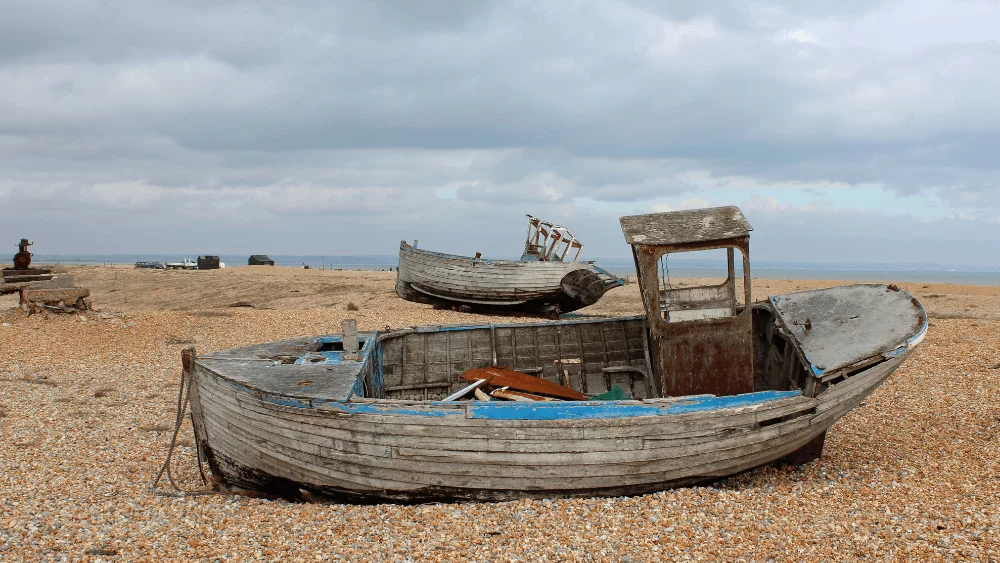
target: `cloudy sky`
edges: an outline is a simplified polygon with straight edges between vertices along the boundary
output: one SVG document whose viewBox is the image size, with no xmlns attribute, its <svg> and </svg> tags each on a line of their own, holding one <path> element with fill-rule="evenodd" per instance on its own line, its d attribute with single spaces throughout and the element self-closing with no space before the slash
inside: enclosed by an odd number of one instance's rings
<svg viewBox="0 0 1000 563">
<path fill-rule="evenodd" d="M 739 204 L 755 228 L 751 246 L 755 259 L 788 261 L 965 264 L 1000 268 L 1000 8 L 996 1 L 826 2 L 667 2 L 650 0 L 281 2 L 97 0 L 64 2 L 0 0 L 0 249 L 27 235 L 38 253 L 153 253 L 394 254 L 401 238 L 447 252 L 510 255 L 520 252 L 526 212 L 568 225 L 584 240 L 589 258 L 629 256 L 616 219 L 621 215 L 722 204 Z"/>
</svg>

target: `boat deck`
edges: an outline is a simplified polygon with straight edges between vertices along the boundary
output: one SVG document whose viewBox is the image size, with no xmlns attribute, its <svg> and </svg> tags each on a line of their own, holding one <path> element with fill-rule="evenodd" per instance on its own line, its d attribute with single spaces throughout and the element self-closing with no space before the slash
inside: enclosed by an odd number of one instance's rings
<svg viewBox="0 0 1000 563">
<path fill-rule="evenodd" d="M 277 402 L 283 402 L 280 398 L 328 401 L 347 401 L 360 390 L 359 377 L 372 358 L 376 332 L 358 333 L 360 361 L 344 361 L 343 335 L 331 335 L 293 339 L 228 350 L 198 357 L 198 363 L 233 384 L 270 396 Z M 299 403 L 293 400 L 284 402 Z"/>
</svg>

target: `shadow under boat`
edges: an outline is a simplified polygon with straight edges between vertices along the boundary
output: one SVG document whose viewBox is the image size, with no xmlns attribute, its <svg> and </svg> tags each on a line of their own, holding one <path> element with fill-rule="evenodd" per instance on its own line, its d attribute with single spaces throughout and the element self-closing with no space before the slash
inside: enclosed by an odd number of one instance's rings
<svg viewBox="0 0 1000 563">
<path fill-rule="evenodd" d="M 926 311 L 914 297 L 892 285 L 853 285 L 775 296 L 761 303 L 751 303 L 748 246 L 750 227 L 738 209 L 731 207 L 621 218 L 623 229 L 635 256 L 646 314 L 616 318 L 413 327 L 382 332 L 355 332 L 347 321 L 345 333 L 262 344 L 198 357 L 186 350 L 192 415 L 199 455 L 222 487 L 296 499 L 372 501 L 497 500 L 526 497 L 633 495 L 718 479 L 780 459 L 802 464 L 820 456 L 828 429 L 887 379 L 922 340 L 928 327 Z M 521 402 L 490 400 L 441 400 L 467 386 L 466 370 L 503 366 L 572 388 L 590 400 Z M 723 284 L 673 293 L 659 282 L 658 259 L 695 248 L 726 248 L 731 266 Z M 625 400 L 591 400 L 617 386 L 625 391 Z M 736 255 L 742 256 L 742 283 L 737 283 L 734 264 Z"/>
</svg>

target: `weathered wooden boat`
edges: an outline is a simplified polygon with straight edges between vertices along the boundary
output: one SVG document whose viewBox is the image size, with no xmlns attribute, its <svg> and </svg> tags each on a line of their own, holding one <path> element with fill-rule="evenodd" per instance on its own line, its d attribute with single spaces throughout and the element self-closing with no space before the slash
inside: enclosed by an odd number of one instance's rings
<svg viewBox="0 0 1000 563">
<path fill-rule="evenodd" d="M 635 256 L 646 315 L 526 323 L 431 326 L 360 333 L 346 320 L 343 333 L 263 344 L 197 357 L 190 348 L 183 353 L 198 453 L 221 486 L 294 499 L 343 499 L 361 501 L 493 500 L 526 497 L 629 495 L 719 479 L 780 459 L 801 464 L 820 456 L 828 429 L 890 376 L 922 340 L 928 327 L 925 310 L 915 298 L 891 285 L 854 285 L 775 296 L 761 303 L 751 303 L 748 246 L 750 227 L 735 207 L 622 218 L 623 229 Z M 469 383 L 460 377 L 467 369 L 505 366 L 570 386 L 589 397 L 620 385 L 631 397 L 624 400 L 521 402 L 441 400 Z M 720 286 L 665 289 L 658 276 L 658 261 L 668 254 L 698 248 L 726 248 L 730 275 Z M 741 276 L 734 266 L 734 253 L 742 254 Z"/>
<path fill-rule="evenodd" d="M 554 317 L 594 304 L 610 289 L 623 285 L 623 280 L 590 262 L 578 262 L 583 245 L 566 227 L 540 220 L 528 215 L 529 226 L 523 254 L 519 260 L 495 260 L 480 257 L 467 257 L 422 250 L 401 241 L 396 286 L 396 294 L 406 300 L 443 307 L 457 306 L 477 311 L 504 314 L 530 314 Z"/>
</svg>

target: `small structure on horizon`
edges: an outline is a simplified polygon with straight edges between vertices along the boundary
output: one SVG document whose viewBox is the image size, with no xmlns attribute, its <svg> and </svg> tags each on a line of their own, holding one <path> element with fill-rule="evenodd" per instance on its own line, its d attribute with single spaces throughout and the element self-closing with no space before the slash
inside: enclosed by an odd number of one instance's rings
<svg viewBox="0 0 1000 563">
<path fill-rule="evenodd" d="M 198 268 L 199 270 L 220 269 L 220 256 L 207 256 L 199 256 L 197 262 Z"/>
<path fill-rule="evenodd" d="M 248 265 L 253 266 L 258 265 L 262 265 L 275 266 L 274 261 L 266 255 L 251 255 L 248 260 Z"/>
</svg>

